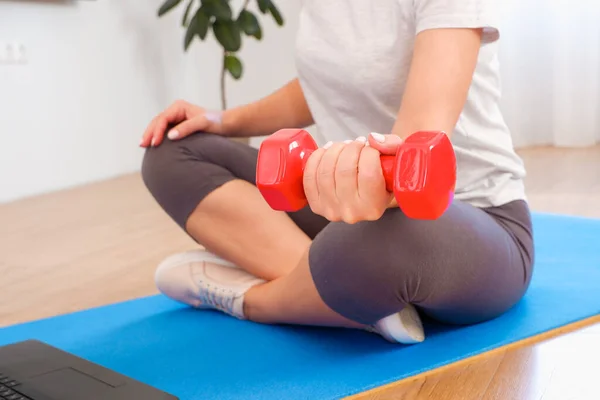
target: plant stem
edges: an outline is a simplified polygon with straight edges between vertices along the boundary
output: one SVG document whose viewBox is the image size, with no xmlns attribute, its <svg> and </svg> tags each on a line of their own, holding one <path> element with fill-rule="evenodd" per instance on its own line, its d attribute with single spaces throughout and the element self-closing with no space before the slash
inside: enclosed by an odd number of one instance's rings
<svg viewBox="0 0 600 400">
<path fill-rule="evenodd" d="M 224 49 L 223 54 L 223 63 L 221 73 L 220 85 L 221 97 L 221 106 L 223 111 L 227 110 L 226 87 L 226 75 L 225 58 L 227 53 Z M 245 0 L 241 9 L 240 12 L 244 10 L 248 7 L 250 0 Z"/>
<path fill-rule="evenodd" d="M 222 59 L 223 65 L 221 71 L 220 92 L 221 90 L 221 103 L 222 111 L 225 111 L 227 108 L 226 89 L 225 84 L 226 86 L 226 69 L 225 65 L 226 51 L 223 51 L 223 55 Z"/>
</svg>

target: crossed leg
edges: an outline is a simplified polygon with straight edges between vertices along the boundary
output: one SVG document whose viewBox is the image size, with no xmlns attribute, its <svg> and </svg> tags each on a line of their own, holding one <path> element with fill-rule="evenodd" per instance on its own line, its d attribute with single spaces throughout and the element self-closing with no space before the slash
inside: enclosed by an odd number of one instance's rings
<svg viewBox="0 0 600 400">
<path fill-rule="evenodd" d="M 251 274 L 273 284 L 261 285 L 251 289 L 246 295 L 245 308 L 250 319 L 267 323 L 283 322 L 282 314 L 299 315 L 298 322 L 351 327 L 360 325 L 337 314 L 322 301 L 312 281 L 308 267 L 308 251 L 314 237 L 327 225 L 328 221 L 306 209 L 290 214 L 273 211 L 264 200 L 255 186 L 256 149 L 215 135 L 197 134 L 177 142 L 166 141 L 156 148 L 149 148 L 146 152 L 142 169 L 144 182 L 161 207 L 197 242 L 211 252 L 232 263 Z M 289 314 L 278 300 L 283 293 L 296 299 L 287 305 L 299 310 Z"/>
<path fill-rule="evenodd" d="M 408 220 L 399 210 L 390 210 L 378 221 L 355 224 L 328 223 L 308 210 L 293 215 L 272 211 L 254 186 L 256 150 L 212 135 L 197 134 L 179 142 L 165 142 L 160 147 L 148 149 L 143 166 L 144 181 L 161 206 L 193 238 L 212 252 L 261 280 L 237 292 L 224 282 L 221 291 L 243 296 L 243 313 L 246 318 L 263 323 L 319 325 L 358 328 L 372 325 L 402 310 L 409 304 L 442 321 L 452 323 L 475 323 L 496 317 L 510 308 L 521 298 L 528 286 L 531 274 L 530 225 L 527 204 L 518 201 L 500 209 L 482 210 L 456 201 L 443 217 L 435 221 Z M 204 293 L 202 288 L 197 296 L 205 298 L 216 297 L 215 293 Z M 205 268 L 199 275 L 201 280 L 210 279 Z"/>
</svg>

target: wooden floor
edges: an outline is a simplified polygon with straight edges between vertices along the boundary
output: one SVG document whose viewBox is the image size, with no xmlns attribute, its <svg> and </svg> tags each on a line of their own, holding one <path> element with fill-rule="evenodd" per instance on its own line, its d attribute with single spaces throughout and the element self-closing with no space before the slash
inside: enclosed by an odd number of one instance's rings
<svg viewBox="0 0 600 400">
<path fill-rule="evenodd" d="M 154 267 L 164 256 L 196 246 L 157 207 L 144 188 L 138 175 L 134 174 L 104 182 L 7 204 L 0 207 L 0 327 L 12 324 L 156 293 L 153 283 Z M 600 317 L 509 348 L 505 348 L 420 376 L 363 394 L 359 399 L 513 400 L 600 399 L 597 378 L 600 365 Z M 600 218 L 600 147 L 578 150 L 538 149 L 521 152 L 529 172 L 527 180 L 529 200 L 535 210 Z"/>
</svg>

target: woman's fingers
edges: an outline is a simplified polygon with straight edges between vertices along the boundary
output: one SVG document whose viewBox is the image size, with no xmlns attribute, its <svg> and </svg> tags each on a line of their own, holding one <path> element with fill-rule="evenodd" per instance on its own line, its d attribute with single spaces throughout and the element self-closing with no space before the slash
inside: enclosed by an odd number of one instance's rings
<svg viewBox="0 0 600 400">
<path fill-rule="evenodd" d="M 340 207 L 336 193 L 336 187 L 335 172 L 340 154 L 345 147 L 345 143 L 335 143 L 331 145 L 326 145 L 327 149 L 321 160 L 316 172 L 317 178 L 317 182 L 320 200 L 323 204 L 322 208 L 323 216 L 331 221 L 338 221 L 342 218 Z"/>
<path fill-rule="evenodd" d="M 194 106 L 192 111 L 188 110 L 187 120 L 184 121 L 170 130 L 167 135 L 170 140 L 178 140 L 197 132 L 202 131 L 213 133 L 218 133 L 221 131 L 222 115 L 222 111 L 215 111 L 207 110 Z"/>
<path fill-rule="evenodd" d="M 141 147 L 156 146 L 161 144 L 168 128 L 168 127 L 182 122 L 200 113 L 202 109 L 181 100 L 175 102 L 152 120 L 145 132 L 140 143 Z"/>
<path fill-rule="evenodd" d="M 322 215 L 320 199 L 319 189 L 317 179 L 317 172 L 321 161 L 326 151 L 324 148 L 319 148 L 310 155 L 306 163 L 303 173 L 303 186 L 305 195 L 311 209 L 315 214 Z"/>
<path fill-rule="evenodd" d="M 339 157 L 335 175 L 336 191 L 343 222 L 351 224 L 367 220 L 376 220 L 380 218 L 390 201 L 390 195 L 386 192 L 385 182 L 382 171 L 379 151 L 366 145 L 367 139 L 361 136 L 354 142 L 347 144 Z"/>
<path fill-rule="evenodd" d="M 365 207 L 363 218 L 366 220 L 375 220 L 379 219 L 391 200 L 392 195 L 387 193 L 385 181 L 382 170 L 379 151 L 370 147 L 365 147 L 361 153 L 358 166 L 359 172 L 357 181 L 358 185 L 358 196 Z"/>
<path fill-rule="evenodd" d="M 190 135 L 196 132 L 206 130 L 209 124 L 209 122 L 204 114 L 202 114 L 192 118 L 184 121 L 174 127 L 169 131 L 167 135 L 170 140 L 178 140 Z"/>
<path fill-rule="evenodd" d="M 155 125 L 151 145 L 154 146 L 159 146 L 162 142 L 168 128 L 171 125 L 177 124 L 186 119 L 186 107 L 189 105 L 183 101 L 177 101 L 163 112 L 158 118 Z"/>
<path fill-rule="evenodd" d="M 369 135 L 368 142 L 369 140 L 369 145 L 377 150 L 382 154 L 387 155 L 395 155 L 397 151 L 399 146 L 404 142 L 399 136 L 391 134 L 385 135 L 373 132 Z"/>
<path fill-rule="evenodd" d="M 313 212 L 324 217 L 333 222 L 340 221 L 351 223 L 367 220 L 375 220 L 381 217 L 392 197 L 386 190 L 385 180 L 382 171 L 379 151 L 367 145 L 367 138 L 361 137 L 354 141 L 349 140 L 343 143 L 329 143 L 322 148 L 316 150 L 308 159 L 304 171 L 303 181 L 305 194 L 309 204 Z"/>
<path fill-rule="evenodd" d="M 158 118 L 158 116 L 154 118 L 153 118 L 145 130 L 139 145 L 141 146 L 139 147 L 146 147 L 150 146 L 154 130 L 154 127 Z"/>
<path fill-rule="evenodd" d="M 358 139 L 345 145 L 339 156 L 335 172 L 335 190 L 337 201 L 340 205 L 340 209 L 342 220 L 347 223 L 354 223 L 358 221 L 358 216 L 356 212 L 360 207 L 360 200 L 358 194 L 358 185 L 359 159 L 366 143 L 366 138 L 360 136 Z"/>
</svg>

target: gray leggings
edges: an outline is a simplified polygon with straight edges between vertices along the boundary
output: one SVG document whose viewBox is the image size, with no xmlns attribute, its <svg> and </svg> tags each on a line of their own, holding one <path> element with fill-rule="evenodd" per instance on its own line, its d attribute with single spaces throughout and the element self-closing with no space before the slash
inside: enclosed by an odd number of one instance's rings
<svg viewBox="0 0 600 400">
<path fill-rule="evenodd" d="M 313 241 L 309 253 L 310 270 L 319 294 L 327 305 L 340 314 L 359 323 L 370 324 L 402 309 L 408 302 L 428 316 L 445 323 L 460 324 L 477 323 L 497 317 L 517 303 L 527 290 L 532 274 L 534 254 L 530 213 L 526 201 L 516 201 L 494 208 L 481 209 L 456 200 L 440 219 L 432 221 L 411 220 L 398 209 L 390 209 L 377 221 L 354 224 L 332 223 L 313 213 L 308 207 L 288 215 Z M 167 139 L 159 147 L 146 150 L 141 173 L 145 184 L 160 206 L 184 231 L 186 220 L 202 199 L 223 184 L 234 179 L 241 179 L 255 184 L 257 149 L 215 135 L 198 133 L 175 143 Z"/>
</svg>

